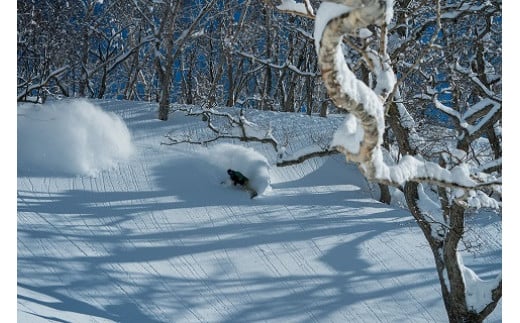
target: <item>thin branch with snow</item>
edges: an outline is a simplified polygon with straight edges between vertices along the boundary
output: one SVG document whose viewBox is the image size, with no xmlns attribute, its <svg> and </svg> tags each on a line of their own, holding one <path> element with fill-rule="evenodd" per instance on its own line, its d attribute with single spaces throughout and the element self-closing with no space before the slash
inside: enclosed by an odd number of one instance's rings
<svg viewBox="0 0 520 323">
<path fill-rule="evenodd" d="M 22 101 L 25 97 L 29 96 L 32 91 L 39 89 L 46 86 L 53 78 L 56 78 L 61 74 L 68 70 L 70 68 L 69 64 L 59 68 L 55 70 L 50 72 L 44 79 L 37 83 L 28 86 L 27 87 L 28 83 L 24 83 L 23 85 L 19 85 L 18 88 L 21 88 L 26 87 L 17 97 L 17 101 Z"/>
<path fill-rule="evenodd" d="M 278 152 L 280 148 L 279 142 L 272 136 L 271 129 L 261 129 L 255 124 L 246 119 L 242 109 L 238 118 L 228 113 L 219 112 L 213 109 L 198 109 L 178 107 L 172 110 L 172 112 L 178 111 L 185 112 L 187 116 L 201 116 L 203 120 L 207 123 L 207 127 L 215 134 L 213 138 L 202 140 L 196 140 L 189 136 L 181 139 L 173 137 L 169 134 L 164 135 L 168 140 L 168 142 L 162 142 L 163 145 L 171 145 L 183 143 L 197 144 L 204 145 L 222 139 L 236 139 L 245 142 L 257 142 L 271 144 L 276 152 Z M 213 121 L 215 117 L 220 117 L 226 119 L 230 126 L 230 131 L 225 131 L 214 125 Z"/>
<path fill-rule="evenodd" d="M 304 2 L 302 3 L 297 3 L 296 1 L 292 0 L 282 0 L 282 3 L 275 7 L 280 11 L 285 12 L 306 17 L 309 18 L 314 18 L 315 16 L 314 10 L 309 0 L 304 0 Z"/>
<path fill-rule="evenodd" d="M 320 75 L 319 73 L 310 72 L 306 72 L 301 70 L 297 67 L 287 61 L 285 64 L 280 64 L 282 65 L 272 63 L 270 59 L 265 59 L 259 58 L 253 55 L 240 51 L 236 51 L 235 53 L 246 58 L 250 59 L 254 62 L 257 62 L 270 67 L 277 69 L 288 69 L 297 74 L 303 76 L 312 77 L 316 77 Z"/>
</svg>

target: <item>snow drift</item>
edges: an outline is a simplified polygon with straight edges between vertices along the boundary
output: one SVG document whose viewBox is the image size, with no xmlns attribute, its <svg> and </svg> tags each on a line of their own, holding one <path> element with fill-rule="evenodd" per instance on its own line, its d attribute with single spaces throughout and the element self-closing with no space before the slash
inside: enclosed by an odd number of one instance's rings
<svg viewBox="0 0 520 323">
<path fill-rule="evenodd" d="M 104 111 L 97 106 L 84 100 L 68 100 L 49 103 L 42 105 L 26 104 L 18 105 L 18 144 L 18 173 L 74 175 L 94 175 L 99 171 L 113 167 L 118 161 L 127 159 L 134 150 L 129 131 L 122 119 L 115 114 Z"/>
</svg>

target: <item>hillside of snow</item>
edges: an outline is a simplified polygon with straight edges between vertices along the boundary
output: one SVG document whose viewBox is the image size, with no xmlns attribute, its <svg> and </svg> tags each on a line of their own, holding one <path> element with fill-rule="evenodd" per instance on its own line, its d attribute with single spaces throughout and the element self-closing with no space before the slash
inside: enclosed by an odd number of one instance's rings
<svg viewBox="0 0 520 323">
<path fill-rule="evenodd" d="M 227 140 L 204 145 L 182 143 L 169 146 L 167 136 L 195 140 L 212 137 L 202 119 L 175 111 L 166 122 L 157 120 L 157 103 L 84 100 L 53 102 L 44 105 L 18 104 L 17 322 L 415 322 L 446 322 L 447 318 L 430 249 L 410 214 L 396 203 L 391 206 L 377 202 L 377 187 L 367 183 L 354 165 L 346 163 L 341 155 L 312 159 L 298 165 L 280 168 L 275 166 L 276 154 L 271 145 Z M 287 143 L 287 152 L 293 152 L 329 142 L 334 129 L 343 121 L 341 116 L 321 117 L 250 110 L 245 110 L 246 118 L 264 129 L 272 128 L 274 135 Z M 502 264 L 502 222 L 498 215 L 482 211 L 469 216 L 463 263 L 487 280 L 500 272 Z M 246 192 L 228 184 L 227 168 L 241 170 L 261 194 L 252 200 Z M 502 322 L 502 302 L 486 322 Z M 222 109 L 236 115 L 238 109 Z"/>
</svg>

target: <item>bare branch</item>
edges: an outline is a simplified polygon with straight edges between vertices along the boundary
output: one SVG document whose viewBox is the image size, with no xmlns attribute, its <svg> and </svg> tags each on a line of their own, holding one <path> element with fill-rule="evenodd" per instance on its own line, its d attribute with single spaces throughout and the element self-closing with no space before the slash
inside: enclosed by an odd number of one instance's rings
<svg viewBox="0 0 520 323">
<path fill-rule="evenodd" d="M 442 27 L 441 19 L 440 0 L 436 0 L 436 18 L 435 29 L 430 40 L 427 45 L 421 51 L 417 56 L 415 61 L 408 69 L 397 81 L 392 92 L 389 97 L 389 101 L 392 101 L 395 95 L 397 90 L 401 85 L 413 71 L 417 69 L 420 63 L 421 64 L 423 59 L 427 52 L 429 52 L 434 46 Z"/>
<path fill-rule="evenodd" d="M 276 166 L 281 167 L 291 166 L 294 165 L 299 164 L 307 160 L 318 157 L 323 157 L 337 154 L 341 153 L 339 151 L 332 147 L 327 149 L 314 151 L 303 154 L 293 159 L 281 159 L 277 161 Z"/>
<path fill-rule="evenodd" d="M 282 3 L 276 7 L 279 11 L 288 13 L 301 16 L 312 19 L 314 19 L 315 15 L 314 10 L 309 0 L 306 0 L 302 3 L 298 3 L 293 0 L 282 0 Z"/>
<path fill-rule="evenodd" d="M 71 66 L 67 65 L 53 71 L 47 76 L 37 84 L 34 84 L 26 88 L 22 93 L 17 96 L 17 101 L 21 101 L 33 91 L 41 88 L 46 86 L 51 79 L 56 78 L 61 74 L 68 70 Z M 24 84 L 23 87 L 24 86 L 28 83 L 24 83 Z M 17 86 L 20 88 L 22 86 Z"/>
<path fill-rule="evenodd" d="M 173 145 L 183 143 L 201 145 L 205 145 L 219 140 L 230 139 L 239 140 L 243 142 L 257 142 L 271 145 L 278 154 L 278 160 L 275 166 L 284 167 L 299 164 L 309 159 L 328 156 L 340 153 L 335 147 L 329 147 L 321 149 L 300 151 L 293 154 L 291 159 L 284 155 L 285 151 L 284 147 L 288 142 L 281 144 L 270 134 L 270 130 L 263 136 L 255 136 L 250 129 L 255 126 L 245 118 L 242 109 L 238 118 L 228 113 L 220 112 L 210 109 L 196 109 L 183 107 L 179 107 L 171 110 L 184 112 L 188 116 L 196 116 L 206 120 L 207 126 L 214 134 L 213 138 L 199 140 L 195 139 L 188 135 L 183 138 L 174 137 L 170 134 L 165 135 L 169 142 L 162 142 L 161 145 Z M 227 120 L 231 126 L 231 131 L 227 132 L 220 129 L 213 124 L 214 117 L 221 117 Z"/>
<path fill-rule="evenodd" d="M 500 279 L 498 283 L 496 288 L 495 288 L 491 291 L 491 295 L 492 301 L 479 313 L 478 314 L 483 317 L 487 317 L 496 307 L 498 303 L 502 297 L 502 279 Z"/>
<path fill-rule="evenodd" d="M 172 112 L 177 111 L 185 112 L 187 116 L 199 116 L 206 121 L 208 129 L 209 129 L 214 133 L 214 137 L 206 140 L 195 140 L 191 138 L 180 139 L 172 137 L 170 134 L 164 135 L 170 142 L 163 142 L 162 145 L 172 145 L 182 143 L 186 143 L 203 145 L 222 139 L 236 139 L 245 142 L 257 142 L 270 144 L 277 153 L 281 147 L 278 142 L 271 134 L 270 128 L 266 131 L 264 136 L 258 136 L 252 133 L 253 132 L 252 128 L 256 126 L 256 125 L 248 121 L 241 110 L 238 118 L 235 117 L 228 113 L 219 112 L 212 109 L 198 109 L 179 107 L 180 108 L 173 109 Z M 226 119 L 231 126 L 231 132 L 225 132 L 221 130 L 213 124 L 213 117 L 221 117 Z M 260 132 L 256 128 L 254 132 Z"/>
<path fill-rule="evenodd" d="M 250 59 L 254 62 L 258 62 L 264 65 L 265 65 L 278 69 L 288 69 L 302 76 L 313 77 L 321 76 L 320 75 L 319 73 L 307 72 L 301 70 L 297 67 L 287 61 L 284 65 L 279 65 L 272 63 L 270 59 L 262 59 L 250 54 L 241 51 L 237 51 L 236 53 L 242 56 Z"/>
</svg>

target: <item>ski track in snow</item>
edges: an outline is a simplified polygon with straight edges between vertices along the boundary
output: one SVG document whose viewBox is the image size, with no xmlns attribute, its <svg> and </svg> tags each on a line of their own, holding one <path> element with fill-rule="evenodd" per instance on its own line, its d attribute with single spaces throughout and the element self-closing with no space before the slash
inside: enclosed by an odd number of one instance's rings
<svg viewBox="0 0 520 323">
<path fill-rule="evenodd" d="M 112 101 L 94 101 L 105 109 L 120 114 L 129 126 L 138 152 L 132 159 L 94 177 L 18 176 L 18 322 L 385 322 L 445 322 L 446 318 L 432 257 L 424 239 L 406 211 L 371 200 L 371 192 L 353 165 L 347 165 L 340 156 L 311 160 L 301 165 L 272 170 L 272 191 L 251 201 L 245 192 L 218 185 L 223 175 L 205 176 L 187 172 L 195 172 L 206 166 L 194 157 L 203 147 L 186 145 L 162 146 L 163 135 L 171 131 L 204 134 L 204 123 L 175 114 L 168 122 L 155 121 L 156 104 Z M 483 221 L 472 219 L 475 225 L 472 234 L 481 245 L 477 258 L 468 253 L 466 263 L 480 273 L 497 274 L 501 264 L 501 224 L 491 216 Z M 322 119 L 296 115 L 282 115 L 294 122 L 301 118 L 303 136 L 323 127 L 319 122 L 337 123 L 334 118 Z M 264 155 L 274 156 L 271 146 L 251 145 Z M 501 322 L 501 304 L 486 322 Z M 296 150 L 305 144 L 296 142 L 289 148 Z M 269 111 L 260 117 L 270 118 Z"/>
</svg>

